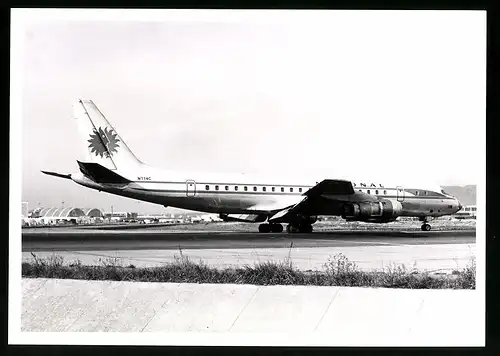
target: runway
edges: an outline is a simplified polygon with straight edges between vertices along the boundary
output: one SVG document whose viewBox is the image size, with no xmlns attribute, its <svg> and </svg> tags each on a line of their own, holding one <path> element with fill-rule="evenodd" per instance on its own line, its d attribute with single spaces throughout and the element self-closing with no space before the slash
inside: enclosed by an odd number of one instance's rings
<svg viewBox="0 0 500 356">
<path fill-rule="evenodd" d="M 306 234 L 271 233 L 267 234 L 246 232 L 211 231 L 145 230 L 136 231 L 130 230 L 84 230 L 67 228 L 63 229 L 35 229 L 23 232 L 22 237 L 22 243 L 23 251 L 67 251 L 76 248 L 86 250 L 126 250 L 159 249 L 169 250 L 174 249 L 216 249 L 239 248 L 289 248 L 291 243 L 296 247 L 329 247 L 372 246 L 387 245 L 391 246 L 441 244 L 468 244 L 475 243 L 475 230 L 421 232 L 369 231 L 345 231 L 321 232 Z"/>
<path fill-rule="evenodd" d="M 322 269 L 329 258 L 336 254 L 341 253 L 357 264 L 360 269 L 368 270 L 379 269 L 396 264 L 403 264 L 409 268 L 449 273 L 453 270 L 464 268 L 475 252 L 475 230 L 435 231 L 430 232 L 381 230 L 373 231 L 351 231 L 341 230 L 326 232 L 315 232 L 311 234 L 262 233 L 211 230 L 205 231 L 181 231 L 173 227 L 169 229 L 139 229 L 113 230 L 78 228 L 43 228 L 23 230 L 22 239 L 23 261 L 30 260 L 32 252 L 41 257 L 60 255 L 69 263 L 78 259 L 84 264 L 99 264 L 108 259 L 118 259 L 121 264 L 138 266 L 157 266 L 171 261 L 181 253 L 195 261 L 201 260 L 208 264 L 218 267 L 237 266 L 272 260 L 281 261 L 289 258 L 297 268 L 305 270 Z"/>
</svg>

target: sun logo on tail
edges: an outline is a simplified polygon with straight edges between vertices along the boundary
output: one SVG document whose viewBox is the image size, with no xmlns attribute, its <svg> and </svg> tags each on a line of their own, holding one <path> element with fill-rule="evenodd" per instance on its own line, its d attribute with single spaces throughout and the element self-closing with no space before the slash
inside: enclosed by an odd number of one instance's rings
<svg viewBox="0 0 500 356">
<path fill-rule="evenodd" d="M 91 150 L 91 153 L 96 153 L 94 155 L 109 158 L 112 154 L 117 152 L 118 144 L 119 140 L 116 133 L 113 133 L 113 129 L 104 128 L 104 131 L 100 126 L 98 130 L 94 129 L 92 134 L 90 134 L 90 140 L 87 141 L 91 144 L 88 146 Z"/>
</svg>

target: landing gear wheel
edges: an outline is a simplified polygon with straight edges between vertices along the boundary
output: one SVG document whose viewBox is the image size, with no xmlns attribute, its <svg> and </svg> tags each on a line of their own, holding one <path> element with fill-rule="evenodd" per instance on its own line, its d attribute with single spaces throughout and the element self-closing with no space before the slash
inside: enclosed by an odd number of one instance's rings
<svg viewBox="0 0 500 356">
<path fill-rule="evenodd" d="M 286 232 L 289 233 L 295 233 L 299 232 L 299 229 L 295 226 L 291 225 L 293 224 L 288 224 L 286 228 Z"/>
<path fill-rule="evenodd" d="M 279 224 L 272 224 L 271 227 L 271 232 L 275 233 L 279 233 L 283 232 L 283 225 Z"/>
<path fill-rule="evenodd" d="M 311 224 L 306 224 L 297 226 L 290 224 L 288 224 L 286 228 L 287 233 L 311 233 L 313 230 L 313 228 Z"/>
<path fill-rule="evenodd" d="M 283 226 L 280 224 L 269 224 L 265 223 L 267 224 L 260 224 L 259 227 L 259 232 L 262 233 L 267 233 L 271 232 L 275 233 L 279 233 L 283 232 Z"/>
<path fill-rule="evenodd" d="M 430 225 L 426 223 L 425 223 L 421 226 L 421 230 L 424 231 L 430 231 L 431 229 L 431 225 Z"/>
<path fill-rule="evenodd" d="M 258 229 L 259 229 L 260 234 L 261 233 L 269 233 L 271 230 L 271 225 L 267 224 L 260 224 Z"/>
</svg>

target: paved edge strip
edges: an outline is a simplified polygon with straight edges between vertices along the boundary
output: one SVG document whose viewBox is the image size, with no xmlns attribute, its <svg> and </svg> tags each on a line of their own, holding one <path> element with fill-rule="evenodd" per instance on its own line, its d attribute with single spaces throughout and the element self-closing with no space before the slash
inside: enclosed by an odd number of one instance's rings
<svg viewBox="0 0 500 356">
<path fill-rule="evenodd" d="M 386 345 L 396 338 L 418 346 L 420 340 L 435 340 L 440 345 L 459 346 L 480 345 L 483 340 L 476 331 L 482 315 L 477 308 L 479 295 L 477 291 L 467 290 L 404 290 L 377 288 L 289 286 L 272 286 L 130 282 L 66 280 L 56 279 L 22 279 L 22 332 L 44 331 L 89 332 L 151 332 L 198 333 L 215 332 L 232 334 L 237 333 L 280 333 L 312 335 L 323 335 L 333 344 Z"/>
</svg>

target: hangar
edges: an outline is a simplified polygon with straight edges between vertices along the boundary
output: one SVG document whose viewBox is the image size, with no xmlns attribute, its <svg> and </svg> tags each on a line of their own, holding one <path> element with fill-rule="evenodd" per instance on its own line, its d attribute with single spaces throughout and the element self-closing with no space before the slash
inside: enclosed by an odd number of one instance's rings
<svg viewBox="0 0 500 356">
<path fill-rule="evenodd" d="M 85 212 L 81 209 L 72 207 L 60 208 L 51 207 L 53 208 L 43 208 L 37 213 L 38 217 L 43 218 L 50 218 L 55 219 L 60 218 L 62 219 L 75 217 L 85 216 Z"/>
<path fill-rule="evenodd" d="M 96 208 L 84 208 L 82 209 L 85 214 L 85 216 L 92 218 L 104 218 L 104 214 L 100 209 Z"/>
<path fill-rule="evenodd" d="M 50 208 L 44 208 L 38 209 L 32 212 L 31 217 L 39 219 L 45 222 L 53 222 L 61 220 L 71 221 L 75 222 L 80 221 L 100 219 L 104 217 L 102 210 L 95 208 L 86 208 L 68 207 L 60 208 L 52 207 Z"/>
</svg>

